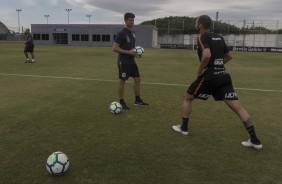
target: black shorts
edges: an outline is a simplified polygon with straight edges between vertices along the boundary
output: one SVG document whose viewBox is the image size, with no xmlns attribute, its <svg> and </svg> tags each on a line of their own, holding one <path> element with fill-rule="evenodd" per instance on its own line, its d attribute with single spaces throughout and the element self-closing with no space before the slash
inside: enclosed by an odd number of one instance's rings
<svg viewBox="0 0 282 184">
<path fill-rule="evenodd" d="M 229 74 L 224 75 L 220 76 L 210 79 L 199 78 L 193 82 L 190 86 L 187 91 L 190 95 L 192 95 L 196 98 L 206 100 L 208 99 L 211 94 L 215 100 L 225 100 L 223 99 L 230 100 L 238 100 L 237 94 L 236 93 L 233 87 L 231 78 Z"/>
<path fill-rule="evenodd" d="M 119 79 L 126 80 L 130 77 L 140 77 L 139 71 L 137 65 L 135 64 L 120 64 L 118 65 L 119 73 Z"/>
<path fill-rule="evenodd" d="M 27 44 L 24 49 L 24 52 L 28 52 L 32 53 L 34 49 L 34 45 L 33 44 L 29 45 L 31 44 Z"/>
</svg>

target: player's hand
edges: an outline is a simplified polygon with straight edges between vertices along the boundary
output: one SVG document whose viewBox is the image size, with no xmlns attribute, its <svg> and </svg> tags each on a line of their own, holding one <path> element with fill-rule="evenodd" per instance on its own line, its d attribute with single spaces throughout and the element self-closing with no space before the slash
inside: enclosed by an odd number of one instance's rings
<svg viewBox="0 0 282 184">
<path fill-rule="evenodd" d="M 135 51 L 133 50 L 135 49 L 131 49 L 128 54 L 135 57 L 137 55 Z"/>
</svg>

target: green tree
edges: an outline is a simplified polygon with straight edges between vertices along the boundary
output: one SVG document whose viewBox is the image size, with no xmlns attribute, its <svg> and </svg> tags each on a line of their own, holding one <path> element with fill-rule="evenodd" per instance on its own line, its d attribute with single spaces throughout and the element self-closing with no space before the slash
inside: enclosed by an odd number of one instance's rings
<svg viewBox="0 0 282 184">
<path fill-rule="evenodd" d="M 170 17 L 160 18 L 147 21 L 141 23 L 141 25 L 155 25 L 158 29 L 158 30 L 159 35 L 169 34 L 173 35 L 178 34 L 192 34 L 196 32 L 194 25 L 195 25 L 196 18 L 185 17 L 171 16 Z"/>
<path fill-rule="evenodd" d="M 169 16 L 171 17 L 160 18 L 142 22 L 141 25 L 155 25 L 158 29 L 158 34 L 161 35 L 168 34 L 172 35 L 181 34 L 196 34 L 195 23 L 197 19 L 198 18 L 189 17 L 185 16 L 179 17 L 181 16 Z M 214 21 L 212 27 L 216 33 L 223 34 L 264 34 L 277 33 L 277 31 L 270 30 L 264 27 L 260 26 L 244 27 L 240 28 L 234 25 L 220 21 Z M 281 35 L 282 30 L 278 30 L 278 34 L 279 32 Z"/>
</svg>

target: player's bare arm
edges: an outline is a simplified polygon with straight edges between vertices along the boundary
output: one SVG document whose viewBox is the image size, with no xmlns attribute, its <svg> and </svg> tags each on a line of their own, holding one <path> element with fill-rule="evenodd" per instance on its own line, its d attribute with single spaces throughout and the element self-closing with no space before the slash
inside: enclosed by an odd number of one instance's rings
<svg viewBox="0 0 282 184">
<path fill-rule="evenodd" d="M 205 48 L 207 49 L 204 49 L 202 53 L 202 57 L 200 65 L 198 71 L 198 76 L 200 76 L 205 72 L 206 68 L 207 64 L 208 65 L 211 55 L 210 49 L 209 48 Z"/>
<path fill-rule="evenodd" d="M 112 49 L 114 53 L 115 52 L 122 54 L 126 54 L 134 56 L 136 55 L 136 51 L 135 53 L 134 49 L 128 50 L 124 50 L 120 48 L 120 44 L 115 42 L 114 41 Z"/>
<path fill-rule="evenodd" d="M 231 60 L 232 58 L 231 54 L 229 53 L 231 52 L 227 52 L 226 54 L 225 52 L 224 59 L 224 64 L 225 64 Z"/>
</svg>

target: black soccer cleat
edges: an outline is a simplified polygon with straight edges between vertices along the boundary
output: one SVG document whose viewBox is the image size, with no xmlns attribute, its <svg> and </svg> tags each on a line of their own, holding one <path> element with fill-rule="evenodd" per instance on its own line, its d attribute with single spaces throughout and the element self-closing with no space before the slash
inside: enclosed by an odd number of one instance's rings
<svg viewBox="0 0 282 184">
<path fill-rule="evenodd" d="M 138 100 L 140 101 L 135 101 L 134 105 L 139 106 L 150 105 L 142 100 Z"/>
<path fill-rule="evenodd" d="M 129 110 L 130 108 L 125 104 L 127 103 L 123 102 L 121 103 L 120 103 L 122 107 L 122 109 L 124 109 Z"/>
</svg>

